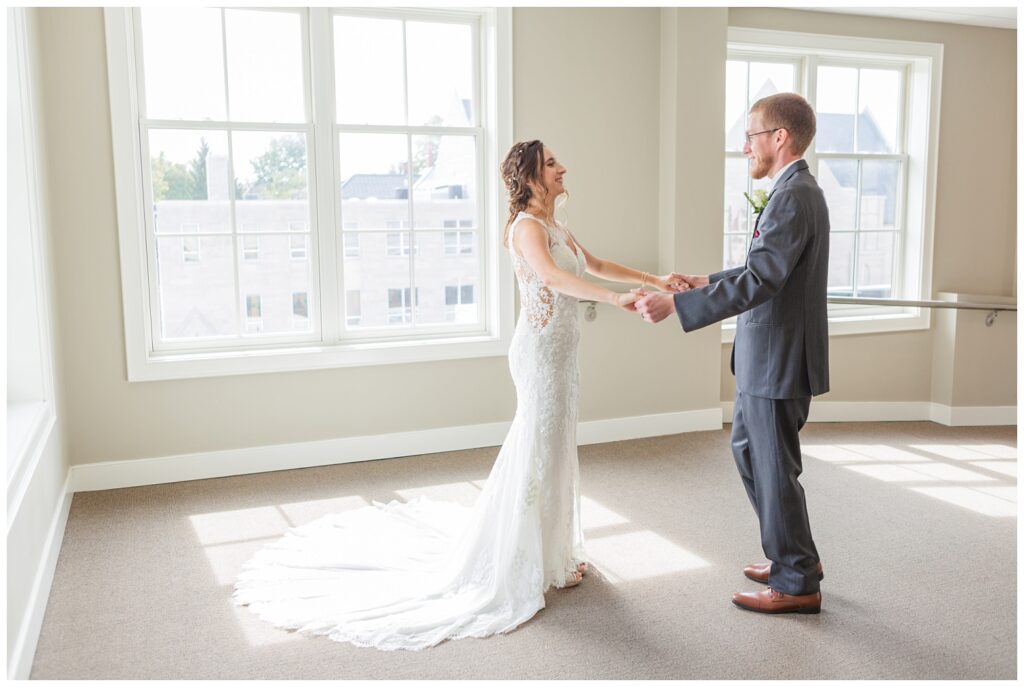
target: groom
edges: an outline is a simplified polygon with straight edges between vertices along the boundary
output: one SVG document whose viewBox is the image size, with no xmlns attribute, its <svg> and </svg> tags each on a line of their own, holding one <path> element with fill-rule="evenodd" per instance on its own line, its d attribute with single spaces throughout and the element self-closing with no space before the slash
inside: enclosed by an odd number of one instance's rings
<svg viewBox="0 0 1024 687">
<path fill-rule="evenodd" d="M 763 551 L 770 562 L 744 568 L 747 578 L 770 585 L 766 590 L 733 594 L 733 603 L 743 609 L 764 613 L 819 613 L 822 569 L 810 529 L 803 489 L 797 480 L 803 469 L 798 434 L 807 419 L 811 397 L 829 391 L 827 302 L 826 295 L 830 229 L 827 202 L 802 156 L 816 133 L 814 109 L 798 94 L 781 93 L 758 100 L 751 108 L 744 152 L 750 161 L 750 174 L 753 179 L 771 178 L 770 198 L 757 219 L 745 265 L 706 276 L 686 276 L 690 290 L 674 294 L 648 294 L 635 304 L 643 319 L 657 323 L 675 311 L 687 333 L 738 314 L 731 366 L 737 381 L 731 441 L 733 453 L 745 489 L 759 519 Z"/>
</svg>

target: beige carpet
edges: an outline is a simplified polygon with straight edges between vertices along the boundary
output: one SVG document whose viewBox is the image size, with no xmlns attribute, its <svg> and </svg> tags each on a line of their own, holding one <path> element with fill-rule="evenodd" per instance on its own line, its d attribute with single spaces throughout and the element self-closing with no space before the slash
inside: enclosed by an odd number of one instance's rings
<svg viewBox="0 0 1024 687">
<path fill-rule="evenodd" d="M 766 616 L 740 611 L 729 602 L 732 591 L 758 588 L 740 575 L 743 564 L 761 558 L 756 521 L 732 464 L 726 430 L 588 446 L 580 448 L 585 530 L 594 570 L 578 588 L 548 593 L 546 610 L 509 635 L 449 642 L 422 652 L 381 652 L 277 630 L 230 602 L 233 579 L 244 559 L 286 529 L 336 510 L 422 494 L 471 503 L 497 452 L 485 449 L 75 495 L 33 667 L 31 678 L 313 678 L 317 679 L 604 678 L 616 679 L 773 678 L 1016 678 L 1016 427 L 949 428 L 929 423 L 811 424 L 804 429 L 805 486 L 813 531 L 825 569 L 823 612 L 816 616 Z"/>
</svg>

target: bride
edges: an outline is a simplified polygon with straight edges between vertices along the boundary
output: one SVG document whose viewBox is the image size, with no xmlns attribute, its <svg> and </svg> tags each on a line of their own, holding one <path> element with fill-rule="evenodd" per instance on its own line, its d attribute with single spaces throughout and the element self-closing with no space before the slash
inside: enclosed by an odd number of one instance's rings
<svg viewBox="0 0 1024 687">
<path fill-rule="evenodd" d="M 482 493 L 473 508 L 419 499 L 409 503 L 393 502 L 327 516 L 293 529 L 245 563 L 235 585 L 234 600 L 276 626 L 379 649 L 423 649 L 449 639 L 484 636 L 511 631 L 543 608 L 545 591 L 579 584 L 587 570 L 581 525 L 576 433 L 579 377 L 577 355 L 580 327 L 577 299 L 590 299 L 633 311 L 637 293 L 617 293 L 581 278 L 585 271 L 608 280 L 672 290 L 683 288 L 679 274 L 656 277 L 591 255 L 554 216 L 555 200 L 566 192 L 562 181 L 567 170 L 539 140 L 515 143 L 500 166 L 511 210 L 504 234 L 520 289 L 521 311 L 509 351 L 509 365 L 517 393 L 517 411 Z"/>
</svg>

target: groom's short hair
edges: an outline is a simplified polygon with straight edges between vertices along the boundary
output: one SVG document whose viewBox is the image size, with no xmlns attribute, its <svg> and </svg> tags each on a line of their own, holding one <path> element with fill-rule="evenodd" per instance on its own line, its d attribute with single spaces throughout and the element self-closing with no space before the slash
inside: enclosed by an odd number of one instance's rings
<svg viewBox="0 0 1024 687">
<path fill-rule="evenodd" d="M 763 124 L 770 128 L 784 128 L 789 132 L 791 152 L 801 156 L 809 146 L 816 133 L 816 116 L 810 104 L 801 96 L 795 93 L 778 93 L 758 100 L 751 107 L 750 113 L 761 112 Z"/>
</svg>

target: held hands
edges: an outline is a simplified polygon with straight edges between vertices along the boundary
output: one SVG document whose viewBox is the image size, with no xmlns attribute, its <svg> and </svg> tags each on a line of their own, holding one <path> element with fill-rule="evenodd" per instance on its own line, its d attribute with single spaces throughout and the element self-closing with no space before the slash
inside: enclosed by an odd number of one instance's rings
<svg viewBox="0 0 1024 687">
<path fill-rule="evenodd" d="M 678 293 L 709 285 L 709 279 L 707 275 L 682 275 L 674 272 L 663 277 L 654 277 L 651 284 L 667 293 L 649 292 L 643 289 L 634 289 L 630 292 L 638 297 L 632 306 L 635 311 L 640 313 L 642 319 L 653 324 L 662 321 L 675 311 L 675 306 L 673 292 Z"/>
<path fill-rule="evenodd" d="M 664 292 L 681 292 L 691 288 L 687 283 L 686 276 L 674 272 L 660 277 L 653 276 L 650 281 L 651 285 Z"/>
<path fill-rule="evenodd" d="M 642 319 L 653 324 L 662 321 L 675 311 L 675 306 L 673 294 L 707 286 L 709 282 L 708 275 L 683 275 L 674 272 L 660 277 L 651 277 L 647 282 L 661 292 L 652 292 L 643 288 L 633 289 L 628 293 L 615 294 L 614 305 L 629 312 L 639 312 Z"/>
<path fill-rule="evenodd" d="M 689 288 L 685 281 L 686 277 L 675 272 L 662 276 L 650 275 L 644 271 L 641 283 L 641 289 L 645 289 L 649 286 L 664 292 L 675 292 L 684 291 Z"/>
<path fill-rule="evenodd" d="M 634 305 L 635 310 L 640 313 L 642 319 L 653 324 L 663 320 L 675 311 L 674 296 L 669 293 L 647 293 L 640 289 L 632 290 L 639 298 Z"/>
<path fill-rule="evenodd" d="M 677 277 L 685 287 L 677 290 L 682 291 L 690 289 L 700 288 L 709 285 L 709 279 L 708 275 L 678 275 L 674 274 L 672 276 Z"/>
</svg>

